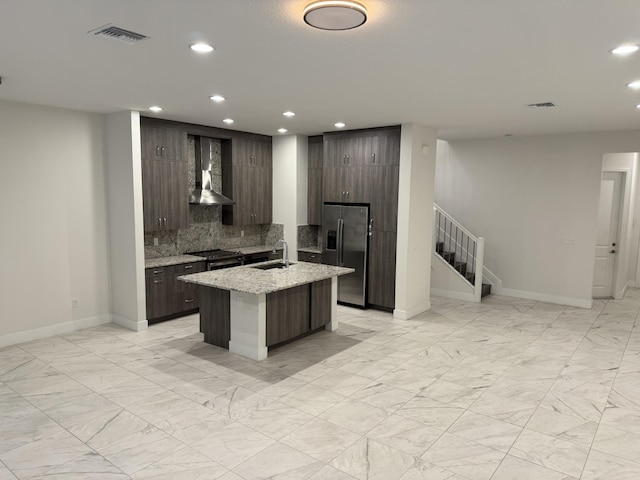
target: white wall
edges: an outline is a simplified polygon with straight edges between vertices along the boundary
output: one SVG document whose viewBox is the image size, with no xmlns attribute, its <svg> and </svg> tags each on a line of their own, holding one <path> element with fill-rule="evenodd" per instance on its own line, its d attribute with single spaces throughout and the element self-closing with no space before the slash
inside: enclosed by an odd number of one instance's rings
<svg viewBox="0 0 640 480">
<path fill-rule="evenodd" d="M 2 232 L 0 236 L 0 346 L 55 334 L 110 321 L 110 273 L 108 249 L 103 116 L 95 114 L 0 101 L 0 201 Z M 72 309 L 72 298 L 78 299 L 78 308 Z"/>
<path fill-rule="evenodd" d="M 581 134 L 516 137 L 483 140 L 450 142 L 447 147 L 438 150 L 435 197 L 438 204 L 473 233 L 486 239 L 485 264 L 502 282 L 504 289 L 502 293 L 580 306 L 590 306 L 597 219 L 597 212 L 603 156 L 607 153 L 640 151 L 640 131 L 624 131 Z M 561 245 L 561 239 L 574 240 L 574 246 Z"/>
<path fill-rule="evenodd" d="M 143 215 L 140 134 L 140 121 L 138 112 L 125 111 L 106 115 L 107 166 L 110 254 L 111 265 L 112 317 L 114 322 L 136 331 L 146 329 L 148 325 L 146 313 Z"/>
<path fill-rule="evenodd" d="M 398 212 L 396 265 L 396 295 L 394 317 L 405 319 L 414 317 L 430 308 L 430 294 L 432 247 L 434 185 L 436 150 L 436 130 L 422 125 L 414 124 L 403 124 L 401 133 Z"/>
</svg>

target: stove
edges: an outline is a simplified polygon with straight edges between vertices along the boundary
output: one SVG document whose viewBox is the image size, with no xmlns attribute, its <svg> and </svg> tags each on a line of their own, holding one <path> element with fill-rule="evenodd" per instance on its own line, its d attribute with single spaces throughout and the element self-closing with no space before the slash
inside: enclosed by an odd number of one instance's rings
<svg viewBox="0 0 640 480">
<path fill-rule="evenodd" d="M 187 252 L 187 254 L 206 258 L 207 260 L 207 270 L 213 270 L 243 265 L 243 254 L 236 251 L 228 251 L 220 249 L 214 249 L 212 250 L 194 252 Z"/>
</svg>

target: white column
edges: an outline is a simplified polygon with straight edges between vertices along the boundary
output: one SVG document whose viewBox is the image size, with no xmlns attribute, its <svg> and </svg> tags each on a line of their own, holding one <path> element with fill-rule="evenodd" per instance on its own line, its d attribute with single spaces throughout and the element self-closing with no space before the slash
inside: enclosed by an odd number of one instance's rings
<svg viewBox="0 0 640 480">
<path fill-rule="evenodd" d="M 266 294 L 253 294 L 230 291 L 230 333 L 229 352 L 236 354 L 258 361 L 267 358 L 268 350 L 266 343 Z"/>
<path fill-rule="evenodd" d="M 139 112 L 124 111 L 106 115 L 106 128 L 107 187 L 111 268 L 111 305 L 112 319 L 116 323 L 136 331 L 146 329 L 148 325 L 146 317 L 144 257 L 144 246 L 140 135 Z"/>
<path fill-rule="evenodd" d="M 412 318 L 430 308 L 430 296 L 431 265 L 433 242 L 433 211 L 436 145 L 436 129 L 416 124 L 403 124 L 401 136 L 398 213 L 396 276 L 396 300 L 394 316 L 401 319 Z"/>
<path fill-rule="evenodd" d="M 284 224 L 284 237 L 289 246 L 289 260 L 297 260 L 297 226 L 307 223 L 307 180 L 308 176 L 307 143 L 307 137 L 299 135 L 273 136 L 273 223 Z"/>
</svg>

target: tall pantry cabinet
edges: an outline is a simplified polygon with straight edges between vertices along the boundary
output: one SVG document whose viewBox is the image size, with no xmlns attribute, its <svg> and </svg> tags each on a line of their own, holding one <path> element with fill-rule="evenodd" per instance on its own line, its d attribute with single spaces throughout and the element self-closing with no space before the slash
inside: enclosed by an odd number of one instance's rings
<svg viewBox="0 0 640 480">
<path fill-rule="evenodd" d="M 343 132 L 327 133 L 323 136 L 322 192 L 323 202 L 356 203 L 370 204 L 371 233 L 369 241 L 367 302 L 373 306 L 389 310 L 395 308 L 395 283 L 400 143 L 400 126 Z M 312 173 L 310 169 L 309 205 L 312 203 L 311 192 L 311 183 Z M 309 147 L 310 166 L 311 168 L 312 145 L 310 140 Z"/>
</svg>

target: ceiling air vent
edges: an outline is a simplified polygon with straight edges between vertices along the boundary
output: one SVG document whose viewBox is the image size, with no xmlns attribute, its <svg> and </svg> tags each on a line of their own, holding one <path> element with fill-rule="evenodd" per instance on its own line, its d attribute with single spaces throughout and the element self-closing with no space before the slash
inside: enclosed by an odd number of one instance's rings
<svg viewBox="0 0 640 480">
<path fill-rule="evenodd" d="M 124 42 L 128 44 L 134 44 L 149 37 L 138 33 L 137 33 L 109 24 L 88 32 L 88 33 Z"/>
<path fill-rule="evenodd" d="M 549 108 L 557 106 L 553 103 L 551 102 L 543 102 L 541 103 L 536 103 L 528 104 L 527 107 L 532 108 Z"/>
</svg>

